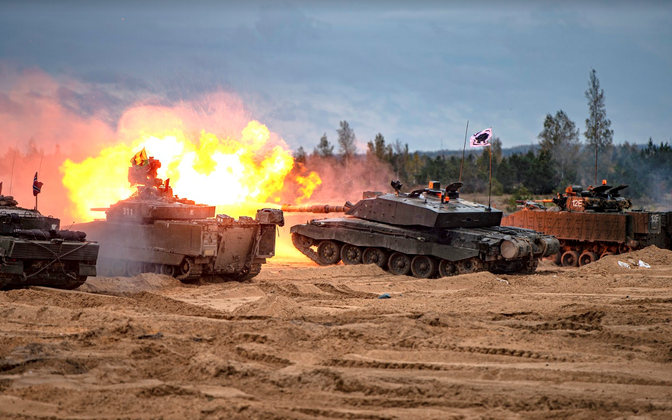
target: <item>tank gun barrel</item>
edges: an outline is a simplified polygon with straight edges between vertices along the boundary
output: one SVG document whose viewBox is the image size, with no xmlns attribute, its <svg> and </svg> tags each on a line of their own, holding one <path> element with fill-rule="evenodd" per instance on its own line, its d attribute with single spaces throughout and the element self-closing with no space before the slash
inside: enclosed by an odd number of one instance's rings
<svg viewBox="0 0 672 420">
<path fill-rule="evenodd" d="M 346 204 L 342 206 L 337 206 L 324 204 L 310 205 L 303 205 L 299 206 L 293 205 L 285 204 L 280 208 L 284 212 L 293 212 L 316 213 L 344 213 L 351 207 Z"/>
<path fill-rule="evenodd" d="M 107 211 L 111 209 L 108 207 L 97 207 L 95 208 L 90 208 L 90 211 Z"/>
<path fill-rule="evenodd" d="M 528 200 L 516 200 L 516 203 L 523 204 L 527 202 L 544 203 L 553 203 L 553 200 L 551 199 L 540 199 L 534 200 L 530 199 Z"/>
</svg>

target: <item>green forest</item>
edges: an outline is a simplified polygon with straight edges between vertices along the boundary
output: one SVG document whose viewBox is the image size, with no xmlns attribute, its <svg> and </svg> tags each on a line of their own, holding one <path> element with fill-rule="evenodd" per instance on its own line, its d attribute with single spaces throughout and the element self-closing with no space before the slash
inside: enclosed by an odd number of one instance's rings
<svg viewBox="0 0 672 420">
<path fill-rule="evenodd" d="M 628 184 L 627 196 L 634 198 L 645 198 L 656 200 L 672 194 L 672 147 L 667 141 L 657 144 L 650 137 L 646 145 L 637 142 L 614 145 L 610 121 L 607 117 L 604 92 L 600 87 L 595 70 L 591 70 L 585 95 L 587 102 L 585 126 L 582 132 L 563 110 L 547 114 L 537 137 L 538 143 L 528 152 L 503 156 L 501 139 L 495 136 L 491 140 L 491 146 L 469 150 L 468 143 L 464 159 L 462 152 L 409 152 L 409 146 L 398 140 L 388 143 L 381 132 L 367 143 L 366 154 L 358 153 L 355 144 L 355 132 L 347 121 L 341 121 L 337 133 L 337 152 L 325 133 L 311 153 L 299 148 L 293 157 L 306 170 L 319 170 L 316 166 L 323 165 L 326 160 L 345 167 L 355 161 L 365 165 L 373 160 L 383 163 L 408 188 L 425 185 L 432 179 L 444 183 L 462 180 L 465 184 L 461 191 L 465 193 L 487 193 L 489 185 L 490 162 L 492 166 L 492 195 L 512 194 L 519 198 L 526 198 L 535 195 L 548 195 L 564 190 L 569 185 L 581 185 L 585 188 L 606 179 L 610 185 Z"/>
</svg>

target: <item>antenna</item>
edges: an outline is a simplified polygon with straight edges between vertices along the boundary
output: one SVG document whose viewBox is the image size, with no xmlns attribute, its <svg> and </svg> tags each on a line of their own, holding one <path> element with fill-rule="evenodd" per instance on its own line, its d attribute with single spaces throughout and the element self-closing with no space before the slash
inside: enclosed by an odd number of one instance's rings
<svg viewBox="0 0 672 420">
<path fill-rule="evenodd" d="M 469 121 L 467 120 L 465 132 L 465 135 L 463 149 L 463 154 L 461 163 L 459 179 L 458 182 L 461 182 L 462 176 L 463 166 L 465 157 L 466 143 L 468 128 Z"/>
</svg>

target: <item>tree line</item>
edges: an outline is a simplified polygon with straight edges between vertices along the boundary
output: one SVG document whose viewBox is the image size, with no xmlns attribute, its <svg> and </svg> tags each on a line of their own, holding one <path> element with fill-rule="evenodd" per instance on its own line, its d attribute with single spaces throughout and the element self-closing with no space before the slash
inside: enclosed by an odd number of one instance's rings
<svg viewBox="0 0 672 420">
<path fill-rule="evenodd" d="M 614 146 L 611 122 L 607 117 L 604 92 L 601 88 L 595 70 L 591 70 L 585 95 L 588 107 L 588 115 L 583 133 L 563 110 L 547 114 L 538 137 L 538 145 L 527 152 L 502 157 L 502 141 L 497 137 L 492 137 L 490 151 L 487 147 L 474 151 L 467 151 L 463 162 L 461 154 L 431 156 L 421 152 L 410 152 L 407 144 L 400 141 L 388 142 L 380 132 L 368 142 L 366 154 L 358 154 L 355 143 L 356 137 L 354 131 L 347 121 L 341 121 L 337 133 L 338 150 L 335 151 L 325 132 L 312 152 L 308 153 L 301 147 L 295 152 L 295 159 L 303 168 L 320 171 L 310 166 L 313 161 L 323 165 L 325 160 L 345 168 L 354 164 L 365 164 L 372 159 L 384 163 L 396 177 L 409 188 L 425 185 L 432 179 L 446 183 L 462 180 L 464 193 L 488 193 L 490 162 L 492 158 L 492 191 L 494 195 L 513 194 L 522 198 L 529 195 L 550 195 L 565 189 L 569 185 L 599 185 L 605 178 L 610 185 L 630 185 L 626 193 L 629 197 L 659 199 L 672 193 L 672 146 L 667 141 L 656 145 L 650 137 L 646 146 L 627 143 Z"/>
</svg>

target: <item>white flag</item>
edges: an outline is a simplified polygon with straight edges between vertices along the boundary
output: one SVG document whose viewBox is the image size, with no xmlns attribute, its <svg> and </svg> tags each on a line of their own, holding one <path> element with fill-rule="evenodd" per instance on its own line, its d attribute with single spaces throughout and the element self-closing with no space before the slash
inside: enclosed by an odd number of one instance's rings
<svg viewBox="0 0 672 420">
<path fill-rule="evenodd" d="M 492 136 L 492 128 L 488 128 L 475 134 L 470 137 L 470 147 L 478 147 L 491 146 L 490 140 Z"/>
</svg>

